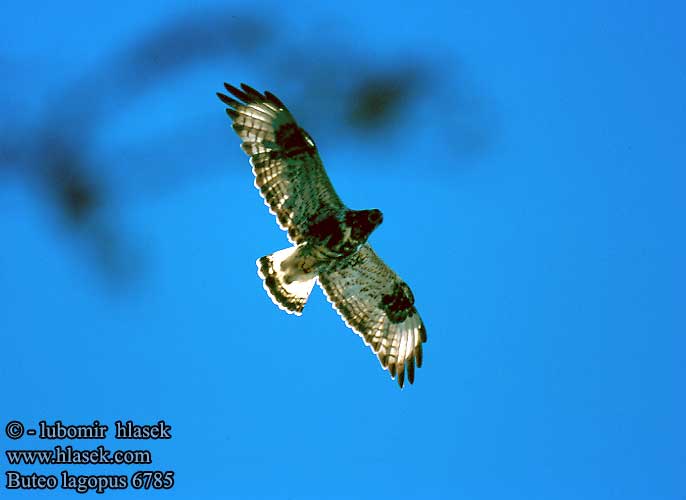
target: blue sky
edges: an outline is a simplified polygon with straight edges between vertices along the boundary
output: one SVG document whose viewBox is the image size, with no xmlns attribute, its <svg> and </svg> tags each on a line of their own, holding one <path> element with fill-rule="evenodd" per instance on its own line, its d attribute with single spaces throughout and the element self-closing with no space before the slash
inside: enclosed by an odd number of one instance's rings
<svg viewBox="0 0 686 500">
<path fill-rule="evenodd" d="M 108 202 L 97 220 L 76 229 L 65 223 L 23 162 L 5 151 L 0 179 L 2 250 L 0 254 L 0 366 L 2 427 L 13 418 L 35 426 L 40 419 L 77 424 L 132 419 L 143 424 L 165 419 L 173 428 L 170 442 L 134 443 L 153 450 L 153 466 L 23 466 L 24 473 L 123 474 L 146 468 L 176 471 L 176 487 L 162 494 L 170 498 L 374 498 L 562 499 L 595 498 L 678 499 L 686 493 L 684 289 L 684 201 L 686 125 L 683 7 L 675 2 L 635 3 L 494 2 L 397 4 L 301 4 L 284 13 L 276 2 L 253 8 L 206 2 L 125 2 L 109 5 L 78 2 L 34 8 L 10 1 L 0 17 L 0 64 L 4 65 L 2 130 L 40 131 L 48 140 L 64 133 L 59 115 L 48 114 L 72 88 L 92 90 L 63 113 L 83 125 L 94 102 L 105 111 L 81 142 L 90 171 L 107 180 Z M 253 186 L 249 165 L 214 93 L 225 82 L 246 82 L 278 94 L 314 138 L 340 196 L 353 208 L 380 207 L 385 221 L 370 239 L 379 254 L 411 285 L 428 331 L 424 366 L 417 372 L 415 385 L 400 391 L 364 344 L 340 320 L 317 289 L 300 318 L 288 316 L 269 302 L 256 274 L 254 259 L 288 245 Z M 409 59 L 429 62 L 431 76 L 401 103 L 396 127 L 359 134 L 331 124 L 341 103 L 325 96 L 319 117 L 306 106 L 310 80 L 268 68 L 298 65 L 277 58 L 290 47 L 313 47 L 302 55 L 308 68 L 323 68 L 327 52 L 315 50 L 318 39 L 363 64 Z M 279 20 L 276 45 L 265 44 L 248 62 L 236 54 L 202 59 L 134 92 L 108 64 L 164 25 L 185 16 L 220 12 L 237 21 L 263 13 Z M 124 249 L 120 257 L 132 276 L 119 280 L 104 272 L 86 235 L 104 220 Z M 74 495 L 73 491 L 7 492 L 3 473 L 11 468 L 2 457 L 3 492 L 9 499 Z M 47 448 L 55 444 L 28 437 L 15 442 L 1 435 L 1 448 Z M 358 77 L 347 61 L 328 78 L 345 87 Z M 486 139 L 471 153 L 459 149 L 472 124 Z M 18 144 L 45 151 L 30 132 L 18 134 Z M 163 62 L 141 56 L 141 72 Z M 138 498 L 146 493 L 130 490 L 104 494 Z M 108 448 L 127 447 L 108 438 Z"/>
</svg>

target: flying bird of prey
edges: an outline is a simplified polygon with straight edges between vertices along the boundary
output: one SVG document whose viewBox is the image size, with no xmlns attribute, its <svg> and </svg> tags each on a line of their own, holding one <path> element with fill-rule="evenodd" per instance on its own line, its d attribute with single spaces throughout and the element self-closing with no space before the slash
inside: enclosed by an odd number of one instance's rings
<svg viewBox="0 0 686 500">
<path fill-rule="evenodd" d="M 360 335 L 378 357 L 383 367 L 403 386 L 406 372 L 409 382 L 413 384 L 415 368 L 422 365 L 422 343 L 426 341 L 425 327 L 414 305 L 414 298 L 409 286 L 379 258 L 367 241 L 368 237 L 383 220 L 382 212 L 377 209 L 351 210 L 341 201 L 325 171 L 314 142 L 308 133 L 299 126 L 284 104 L 270 92 L 261 93 L 242 83 L 240 89 L 225 83 L 225 88 L 233 97 L 217 92 L 218 97 L 229 107 L 225 110 L 233 122 L 233 128 L 242 141 L 241 147 L 250 158 L 256 186 L 293 246 L 263 257 L 257 260 L 258 273 L 269 296 L 276 305 L 290 314 L 300 315 L 316 281 L 320 285 L 328 299 L 347 325 Z"/>
</svg>

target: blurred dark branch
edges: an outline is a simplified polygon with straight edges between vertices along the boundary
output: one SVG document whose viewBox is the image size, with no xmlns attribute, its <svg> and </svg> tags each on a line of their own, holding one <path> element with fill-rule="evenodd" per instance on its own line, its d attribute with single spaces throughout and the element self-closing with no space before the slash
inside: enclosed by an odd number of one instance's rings
<svg viewBox="0 0 686 500">
<path fill-rule="evenodd" d="M 239 19 L 223 11 L 219 12 L 192 13 L 172 21 L 157 32 L 147 36 L 118 53 L 68 87 L 54 98 L 45 115 L 62 127 L 67 126 L 67 133 L 73 134 L 75 126 L 81 132 L 97 132 L 97 125 L 108 113 L 120 111 L 136 96 L 157 87 L 190 67 L 214 59 L 249 57 L 266 43 L 272 34 L 271 29 L 259 19 L 244 18 Z"/>
</svg>

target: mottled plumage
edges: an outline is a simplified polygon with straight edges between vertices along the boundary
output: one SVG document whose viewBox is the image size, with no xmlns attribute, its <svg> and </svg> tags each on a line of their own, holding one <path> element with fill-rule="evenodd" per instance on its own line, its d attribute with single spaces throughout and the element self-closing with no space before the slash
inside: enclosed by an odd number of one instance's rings
<svg viewBox="0 0 686 500">
<path fill-rule="evenodd" d="M 325 171 L 313 140 L 296 122 L 283 103 L 270 92 L 261 93 L 242 83 L 240 89 L 225 83 L 225 88 L 233 97 L 218 93 L 219 98 L 225 103 L 235 131 L 243 141 L 242 148 L 250 157 L 256 185 L 269 208 L 294 245 L 259 259 L 256 264 L 265 289 L 275 304 L 288 313 L 301 314 L 315 282 L 319 282 L 327 297 L 348 326 L 361 336 L 377 355 L 382 365 L 403 386 L 406 371 L 411 384 L 414 380 L 415 366 L 420 368 L 422 361 L 422 343 L 426 341 L 425 327 L 414 305 L 414 298 L 410 289 L 375 253 L 367 242 L 368 237 L 384 218 L 379 210 L 351 210 L 344 205 L 336 193 Z"/>
</svg>

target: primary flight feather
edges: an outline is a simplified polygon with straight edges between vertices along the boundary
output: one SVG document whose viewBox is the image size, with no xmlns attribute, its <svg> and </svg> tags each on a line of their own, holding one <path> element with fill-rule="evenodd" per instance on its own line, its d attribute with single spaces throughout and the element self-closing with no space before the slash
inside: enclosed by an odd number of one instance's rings
<svg viewBox="0 0 686 500">
<path fill-rule="evenodd" d="M 414 297 L 408 285 L 379 258 L 367 241 L 370 234 L 384 220 L 380 210 L 352 210 L 345 206 L 336 193 L 325 171 L 314 142 L 307 132 L 300 128 L 284 104 L 270 92 L 261 93 L 244 83 L 238 88 L 225 83 L 225 88 L 233 97 L 220 93 L 216 94 L 228 107 L 226 111 L 233 123 L 233 128 L 242 140 L 241 147 L 250 158 L 256 185 L 270 210 L 276 217 L 280 227 L 287 231 L 292 246 L 257 260 L 258 271 L 265 289 L 274 303 L 288 313 L 300 315 L 315 283 L 319 283 L 328 299 L 347 324 L 370 346 L 383 366 L 403 388 L 406 371 L 409 382 L 413 384 L 415 368 L 422 365 L 422 345 L 426 340 L 426 329 L 414 305 Z"/>
</svg>

